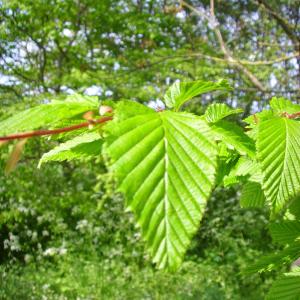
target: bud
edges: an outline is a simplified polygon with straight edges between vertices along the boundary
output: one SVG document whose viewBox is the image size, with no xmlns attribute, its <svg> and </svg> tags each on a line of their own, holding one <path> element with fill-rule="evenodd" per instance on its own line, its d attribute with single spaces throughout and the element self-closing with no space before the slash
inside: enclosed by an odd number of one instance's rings
<svg viewBox="0 0 300 300">
<path fill-rule="evenodd" d="M 99 109 L 99 114 L 102 116 L 109 113 L 112 113 L 113 111 L 112 107 L 103 105 L 101 105 Z"/>
</svg>

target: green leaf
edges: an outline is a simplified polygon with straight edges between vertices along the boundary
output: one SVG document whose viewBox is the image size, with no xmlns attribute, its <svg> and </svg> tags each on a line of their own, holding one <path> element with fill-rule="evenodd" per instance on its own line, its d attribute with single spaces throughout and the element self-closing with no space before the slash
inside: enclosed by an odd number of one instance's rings
<svg viewBox="0 0 300 300">
<path fill-rule="evenodd" d="M 50 161 L 59 161 L 70 160 L 95 157 L 100 155 L 102 143 L 102 138 L 98 132 L 92 131 L 94 132 L 88 132 L 78 136 L 66 142 L 59 145 L 55 148 L 48 152 L 43 155 L 39 163 L 40 168 L 41 164 Z"/>
<path fill-rule="evenodd" d="M 235 124 L 224 120 L 221 120 L 211 125 L 211 127 L 216 136 L 216 139 L 221 141 L 225 143 L 229 148 L 233 148 L 237 150 L 240 154 L 244 155 L 246 154 L 253 158 L 255 157 L 255 144 L 253 140 L 248 136 L 244 132 L 242 128 Z"/>
<path fill-rule="evenodd" d="M 106 152 L 109 158 L 109 168 L 117 177 L 119 190 L 124 193 L 126 200 L 126 205 L 134 214 L 142 230 L 142 234 L 146 242 L 154 261 L 161 268 L 177 269 L 181 262 L 192 237 L 197 230 L 205 209 L 206 203 L 212 188 L 215 178 L 217 149 L 210 129 L 205 122 L 198 117 L 191 114 L 166 111 L 158 113 L 150 109 L 144 110 L 139 103 L 131 103 L 130 107 L 126 109 L 124 104 L 122 109 L 127 111 L 128 118 L 118 118 L 106 125 L 104 129 L 107 135 Z M 140 111 L 145 110 L 142 114 L 133 115 L 136 109 Z M 120 114 L 117 107 L 116 115 Z"/>
<path fill-rule="evenodd" d="M 278 113 L 282 113 L 285 112 L 290 114 L 298 112 L 300 112 L 300 105 L 296 104 L 294 104 L 290 101 L 282 97 L 279 98 L 275 97 L 270 101 L 270 105 L 273 110 Z"/>
<path fill-rule="evenodd" d="M 284 245 L 287 244 L 294 242 L 294 240 L 300 236 L 300 221 L 296 220 L 286 220 L 279 223 L 274 223 L 270 224 L 270 230 L 272 238 L 274 241 Z"/>
<path fill-rule="evenodd" d="M 265 203 L 265 197 L 260 184 L 256 182 L 248 181 L 243 187 L 240 202 L 241 207 L 245 208 L 254 207 L 263 207 Z"/>
<path fill-rule="evenodd" d="M 300 123 L 296 121 L 285 118 L 275 118 L 259 123 L 258 139 L 257 142 L 258 158 L 263 174 L 263 187 L 267 200 L 273 204 L 275 214 L 276 213 L 281 210 L 290 199 L 297 196 L 300 191 Z"/>
<path fill-rule="evenodd" d="M 243 112 L 243 110 L 241 109 L 232 109 L 225 104 L 223 103 L 214 103 L 210 105 L 205 112 L 205 117 L 208 123 L 214 123 L 224 118 L 233 114 L 237 114 Z"/>
<path fill-rule="evenodd" d="M 284 273 L 281 277 L 274 282 L 272 286 L 267 295 L 266 299 L 270 299 L 270 300 L 274 299 L 279 300 L 298 300 L 300 296 L 300 268 L 298 267 L 288 273 Z"/>
<path fill-rule="evenodd" d="M 65 101 L 53 101 L 52 103 L 40 105 L 16 114 L 0 123 L 0 134 L 3 135 L 30 130 L 53 124 L 61 120 L 71 118 L 77 115 L 82 114 L 87 111 L 97 109 L 97 104 L 93 101 L 88 98 L 82 98 L 75 94 L 76 98 L 69 98 Z"/>
<path fill-rule="evenodd" d="M 221 142 L 222 143 L 218 143 L 218 150 L 219 148 L 217 163 L 218 163 L 216 181 L 216 185 L 219 185 L 223 183 L 224 177 L 227 177 L 228 175 L 235 166 L 238 160 L 238 155 L 235 151 L 228 149 L 226 145 L 225 144 Z"/>
<path fill-rule="evenodd" d="M 299 258 L 300 254 L 300 241 L 296 240 L 295 242 L 281 251 L 277 253 L 274 253 L 270 255 L 261 257 L 257 262 L 247 267 L 243 272 L 244 274 L 248 274 L 258 272 L 270 271 L 275 270 L 282 267 L 283 265 L 287 265 L 292 263 L 294 261 Z"/>
<path fill-rule="evenodd" d="M 167 91 L 164 97 L 167 107 L 174 108 L 177 112 L 183 104 L 191 99 L 196 96 L 206 93 L 216 91 L 228 91 L 232 90 L 227 81 L 225 80 L 221 80 L 217 82 L 206 81 L 198 80 L 200 81 L 188 82 L 175 82 Z"/>
</svg>

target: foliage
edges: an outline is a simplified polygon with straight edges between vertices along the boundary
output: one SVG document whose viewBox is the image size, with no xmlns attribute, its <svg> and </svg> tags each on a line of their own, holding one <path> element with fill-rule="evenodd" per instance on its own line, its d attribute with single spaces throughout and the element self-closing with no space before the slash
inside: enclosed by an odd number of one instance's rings
<svg viewBox="0 0 300 300">
<path fill-rule="evenodd" d="M 141 227 L 142 234 L 153 260 L 159 268 L 167 268 L 177 270 L 202 217 L 206 201 L 215 182 L 215 175 L 217 171 L 217 143 L 224 145 L 234 153 L 243 157 L 245 162 L 253 160 L 253 167 L 242 167 L 241 163 L 234 175 L 240 174 L 236 181 L 249 179 L 244 188 L 241 200 L 243 206 L 262 206 L 265 202 L 269 205 L 273 216 L 282 211 L 284 207 L 300 193 L 300 182 L 298 170 L 300 147 L 298 134 L 300 130 L 297 113 L 290 114 L 281 107 L 295 107 L 283 99 L 272 99 L 271 104 L 272 112 L 258 122 L 254 120 L 251 124 L 254 135 L 246 135 L 241 127 L 231 122 L 220 119 L 231 114 L 222 105 L 214 106 L 213 111 L 219 120 L 215 122 L 207 122 L 205 116 L 199 116 L 178 111 L 177 98 L 180 104 L 190 98 L 185 95 L 195 95 L 204 87 L 201 80 L 197 90 L 197 81 L 190 85 L 184 85 L 184 89 L 177 89 L 176 93 L 167 92 L 167 100 L 173 99 L 174 106 L 173 111 L 156 111 L 134 102 L 122 101 L 114 106 L 114 119 L 103 128 L 105 160 L 111 174 L 116 178 L 118 190 L 124 194 L 126 199 L 126 207 L 133 211 L 136 220 Z M 298 241 L 296 240 L 281 252 L 261 259 L 246 272 L 255 271 L 271 270 L 294 261 L 299 255 Z M 73 145 L 84 147 L 83 156 L 78 153 L 78 157 L 85 156 L 86 148 L 85 134 L 65 143 L 54 150 L 54 157 L 59 160 L 67 159 L 69 151 Z M 32 115 L 32 123 L 38 117 L 33 108 L 28 111 L 27 119 Z M 16 121 L 17 115 L 3 122 L 8 127 Z M 256 193 L 256 199 L 249 198 L 250 193 Z M 75 99 L 71 103 L 81 103 L 81 98 Z M 49 106 L 45 105 L 38 107 L 41 111 Z M 66 114 L 63 118 L 67 119 L 74 116 Z M 71 151 L 70 159 L 75 158 Z M 100 148 L 94 153 L 98 156 Z M 257 143 L 257 154 L 254 148 Z M 234 154 L 228 152 L 229 157 Z"/>
</svg>

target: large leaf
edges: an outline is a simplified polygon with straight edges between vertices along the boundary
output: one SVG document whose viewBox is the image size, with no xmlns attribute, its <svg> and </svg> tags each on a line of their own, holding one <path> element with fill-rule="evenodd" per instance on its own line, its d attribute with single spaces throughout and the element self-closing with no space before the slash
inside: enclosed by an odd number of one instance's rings
<svg viewBox="0 0 300 300">
<path fill-rule="evenodd" d="M 225 104 L 223 103 L 214 103 L 210 105 L 205 112 L 205 116 L 206 120 L 210 123 L 214 123 L 224 118 L 233 114 L 237 114 L 243 112 L 243 110 L 241 109 L 232 109 Z"/>
<path fill-rule="evenodd" d="M 244 155 L 246 154 L 253 158 L 255 157 L 255 144 L 253 140 L 248 136 L 244 133 L 242 128 L 235 124 L 224 120 L 221 120 L 211 125 L 211 127 L 216 136 L 217 140 L 221 141 L 231 148 L 235 148 L 240 154 Z"/>
<path fill-rule="evenodd" d="M 88 132 L 80 135 L 66 142 L 59 145 L 55 148 L 48 152 L 43 155 L 39 163 L 39 167 L 43 162 L 54 161 L 60 161 L 77 159 L 94 157 L 99 155 L 101 151 L 102 142 L 102 138 L 98 132 L 92 131 L 94 132 Z"/>
<path fill-rule="evenodd" d="M 266 298 L 270 300 L 274 299 L 279 300 L 299 300 L 300 296 L 300 268 L 298 267 L 288 273 L 284 273 L 281 277 L 274 282 Z"/>
<path fill-rule="evenodd" d="M 279 223 L 272 223 L 270 226 L 270 230 L 272 238 L 274 241 L 284 245 L 292 243 L 296 238 L 300 237 L 300 221 L 296 220 L 286 220 Z"/>
<path fill-rule="evenodd" d="M 118 177 L 119 190 L 125 194 L 127 207 L 134 212 L 136 218 L 141 227 L 143 236 L 154 260 L 160 268 L 176 269 L 180 264 L 192 237 L 198 227 L 214 182 L 215 176 L 217 149 L 212 137 L 210 129 L 203 120 L 191 114 L 166 111 L 157 113 L 136 103 L 131 103 L 129 109 L 122 103 L 122 115 L 119 119 L 119 106 L 116 110 L 115 120 L 105 126 L 106 133 L 109 135 L 106 147 L 106 152 L 110 159 L 109 165 L 111 171 Z M 134 115 L 135 110 L 139 110 L 141 114 Z M 124 111 L 127 111 L 128 119 L 124 115 Z"/>
<path fill-rule="evenodd" d="M 288 201 L 290 199 L 298 195 L 300 191 L 300 123 L 296 121 L 285 118 L 272 118 L 272 119 L 259 123 L 259 128 L 257 144 L 258 156 L 263 174 L 263 189 L 268 200 L 273 204 L 275 213 L 282 209 Z"/>
<path fill-rule="evenodd" d="M 177 81 L 168 89 L 164 97 L 167 107 L 173 108 L 177 111 L 183 104 L 198 95 L 214 91 L 230 91 L 231 89 L 227 81 L 223 80 L 216 82 L 198 80 L 193 82 L 181 82 Z"/>
<path fill-rule="evenodd" d="M 63 119 L 70 118 L 83 113 L 87 111 L 97 109 L 97 104 L 95 100 L 77 95 L 73 97 L 67 98 L 67 101 L 54 101 L 49 104 L 43 104 L 21 112 L 16 114 L 0 123 L 0 134 L 5 135 L 17 132 L 21 132 L 26 130 L 30 130 L 55 123 Z"/>
<path fill-rule="evenodd" d="M 241 196 L 240 201 L 241 207 L 247 208 L 250 207 L 263 207 L 265 203 L 265 197 L 260 184 L 256 182 L 248 181 L 243 187 Z"/>
</svg>

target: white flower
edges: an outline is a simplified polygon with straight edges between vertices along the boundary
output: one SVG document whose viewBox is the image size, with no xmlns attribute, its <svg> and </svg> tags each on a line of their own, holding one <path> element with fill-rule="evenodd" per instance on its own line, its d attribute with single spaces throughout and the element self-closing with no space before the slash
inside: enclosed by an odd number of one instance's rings
<svg viewBox="0 0 300 300">
<path fill-rule="evenodd" d="M 43 230 L 42 233 L 43 236 L 49 236 L 49 232 L 47 230 Z"/>
<path fill-rule="evenodd" d="M 53 247 L 51 248 L 46 249 L 43 253 L 44 256 L 55 256 L 53 255 L 57 254 L 57 249 Z"/>
</svg>

